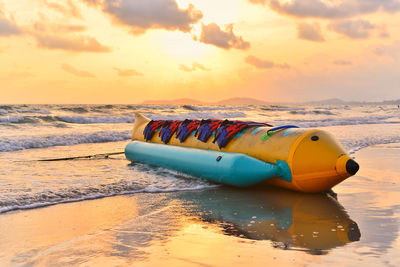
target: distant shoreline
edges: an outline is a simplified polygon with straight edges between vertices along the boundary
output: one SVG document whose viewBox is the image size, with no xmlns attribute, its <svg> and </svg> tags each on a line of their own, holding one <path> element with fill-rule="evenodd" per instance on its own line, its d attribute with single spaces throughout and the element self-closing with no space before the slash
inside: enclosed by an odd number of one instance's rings
<svg viewBox="0 0 400 267">
<path fill-rule="evenodd" d="M 317 101 L 295 102 L 269 102 L 252 98 L 231 98 L 215 102 L 208 102 L 187 98 L 180 98 L 182 99 L 164 100 L 146 100 L 139 104 L 150 105 L 291 105 L 295 104 L 306 105 L 400 105 L 400 99 L 394 100 L 387 100 L 375 102 L 375 101 L 367 102 L 369 101 L 346 101 L 336 98 L 328 99 Z"/>
</svg>

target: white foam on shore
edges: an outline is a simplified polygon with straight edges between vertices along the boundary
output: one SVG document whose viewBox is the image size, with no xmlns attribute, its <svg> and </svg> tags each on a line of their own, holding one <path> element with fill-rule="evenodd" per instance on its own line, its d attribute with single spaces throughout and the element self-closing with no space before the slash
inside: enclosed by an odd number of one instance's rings
<svg viewBox="0 0 400 267">
<path fill-rule="evenodd" d="M 100 182 L 100 180 L 94 182 L 95 177 L 89 179 L 91 180 L 80 179 L 73 182 L 69 182 L 70 186 L 65 187 L 62 182 L 60 183 L 61 187 L 51 189 L 47 189 L 38 188 L 32 191 L 18 190 L 0 195 L 0 213 L 2 213 L 14 210 L 30 209 L 65 203 L 122 195 L 141 193 L 166 193 L 171 192 L 200 190 L 220 186 L 206 180 L 198 178 L 172 170 L 157 167 L 153 167 L 143 164 L 138 163 L 129 166 L 125 175 L 129 176 L 111 183 Z"/>
<path fill-rule="evenodd" d="M 98 131 L 98 132 L 70 134 L 38 135 L 30 136 L 26 135 L 20 136 L 3 136 L 0 140 L 0 152 L 13 151 L 35 148 L 43 148 L 55 146 L 65 146 L 88 143 L 96 143 L 113 142 L 127 140 L 131 138 L 131 134 L 130 131 Z"/>
<path fill-rule="evenodd" d="M 134 116 L 132 115 L 133 116 L 115 117 L 95 116 L 90 117 L 84 116 L 57 116 L 56 118 L 60 121 L 69 123 L 84 124 L 106 123 L 133 123 L 134 121 Z"/>
<path fill-rule="evenodd" d="M 114 191 L 110 190 L 106 190 L 97 194 L 88 195 L 84 195 L 84 193 L 78 194 L 74 197 L 75 196 L 69 196 L 65 199 L 61 198 L 45 201 L 47 200 L 37 201 L 36 195 L 31 198 L 25 196 L 23 203 L 19 203 L 21 200 L 16 200 L 0 201 L 0 214 L 12 211 L 19 210 L 23 210 L 32 209 L 50 206 L 60 204 L 70 203 L 88 200 L 91 200 L 108 197 L 125 195 L 141 193 L 166 193 L 182 191 L 195 191 L 210 188 L 214 188 L 220 185 L 194 185 L 194 186 L 178 188 L 179 187 L 163 188 L 159 188 L 152 186 L 148 188 L 129 190 L 120 190 Z M 44 199 L 47 197 L 43 197 L 44 193 L 40 194 Z"/>
<path fill-rule="evenodd" d="M 353 154 L 361 149 L 371 146 L 376 145 L 385 144 L 396 143 L 400 143 L 400 136 L 371 136 L 366 138 L 358 139 L 348 139 L 340 140 L 341 144 L 345 147 L 350 154 Z"/>
</svg>

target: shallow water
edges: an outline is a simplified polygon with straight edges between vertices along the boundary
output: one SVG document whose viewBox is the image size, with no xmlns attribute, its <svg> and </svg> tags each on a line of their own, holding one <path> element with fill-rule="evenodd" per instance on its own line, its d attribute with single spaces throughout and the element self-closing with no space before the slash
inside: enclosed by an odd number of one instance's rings
<svg viewBox="0 0 400 267">
<path fill-rule="evenodd" d="M 0 215 L 0 265 L 85 265 L 186 266 L 223 266 L 242 265 L 263 266 L 272 264 L 290 266 L 352 266 L 359 264 L 366 266 L 399 266 L 400 233 L 399 229 L 400 211 L 400 163 L 400 144 L 378 146 L 361 150 L 355 154 L 362 168 L 359 173 L 334 188 L 335 194 L 305 194 L 273 188 L 259 188 L 239 189 L 223 186 L 199 190 L 152 193 L 140 193 L 52 206 L 47 208 L 8 212 Z"/>
<path fill-rule="evenodd" d="M 312 127 L 317 126 L 333 133 L 350 153 L 371 145 L 400 142 L 400 110 L 395 106 L 292 106 L 288 105 L 254 106 L 155 106 L 133 105 L 2 105 L 0 109 L 0 198 L 0 213 L 17 209 L 23 209 L 94 198 L 140 192 L 168 192 L 180 190 L 195 190 L 216 186 L 208 182 L 162 169 L 149 168 L 143 165 L 129 165 L 123 155 L 110 157 L 109 159 L 99 158 L 51 162 L 37 162 L 38 159 L 59 158 L 89 155 L 100 153 L 122 151 L 129 140 L 135 112 L 140 112 L 154 119 L 215 118 L 226 118 L 267 122 L 277 126 L 285 124 L 296 124 L 303 127 Z"/>
</svg>

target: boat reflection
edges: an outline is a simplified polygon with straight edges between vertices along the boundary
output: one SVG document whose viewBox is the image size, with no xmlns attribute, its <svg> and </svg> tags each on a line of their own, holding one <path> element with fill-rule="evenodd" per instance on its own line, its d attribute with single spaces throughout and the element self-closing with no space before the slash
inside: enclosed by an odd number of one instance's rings
<svg viewBox="0 0 400 267">
<path fill-rule="evenodd" d="M 214 189 L 194 192 L 182 192 L 177 195 L 189 205 L 192 214 L 199 216 L 202 221 L 219 224 L 226 234 L 254 240 L 271 240 L 275 246 L 285 249 L 301 249 L 313 254 L 323 254 L 328 250 L 360 239 L 361 235 L 358 226 L 349 216 L 332 194 L 323 193 L 317 194 L 307 194 L 275 188 L 249 189 L 245 190 L 228 187 L 222 187 Z"/>
</svg>

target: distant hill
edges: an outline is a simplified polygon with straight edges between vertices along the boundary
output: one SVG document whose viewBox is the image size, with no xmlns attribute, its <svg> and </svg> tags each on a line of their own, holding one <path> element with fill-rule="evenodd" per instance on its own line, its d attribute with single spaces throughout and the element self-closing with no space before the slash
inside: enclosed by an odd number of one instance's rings
<svg viewBox="0 0 400 267">
<path fill-rule="evenodd" d="M 400 105 L 400 99 L 396 99 L 398 100 L 388 100 L 381 102 L 382 104 L 393 105 Z"/>
<path fill-rule="evenodd" d="M 206 102 L 188 98 L 184 98 L 172 100 L 146 100 L 141 104 L 158 105 L 260 105 L 283 104 L 295 104 L 318 105 L 363 105 L 367 104 L 378 105 L 400 105 L 400 99 L 394 100 L 389 100 L 377 102 L 353 101 L 345 101 L 338 98 L 334 98 L 316 101 L 312 101 L 292 103 L 287 102 L 283 103 L 273 102 L 265 102 L 267 101 L 251 98 L 237 97 L 235 98 L 231 98 L 215 102 Z"/>
<path fill-rule="evenodd" d="M 395 100 L 375 101 L 346 101 L 336 98 L 332 98 L 330 99 L 323 100 L 317 101 L 312 101 L 304 102 L 301 104 L 318 105 L 400 105 L 400 99 Z"/>
<path fill-rule="evenodd" d="M 216 102 L 215 102 L 211 104 L 220 105 L 265 105 L 272 104 L 265 101 L 251 98 L 241 98 L 237 97 L 239 98 L 232 98 Z"/>
</svg>

